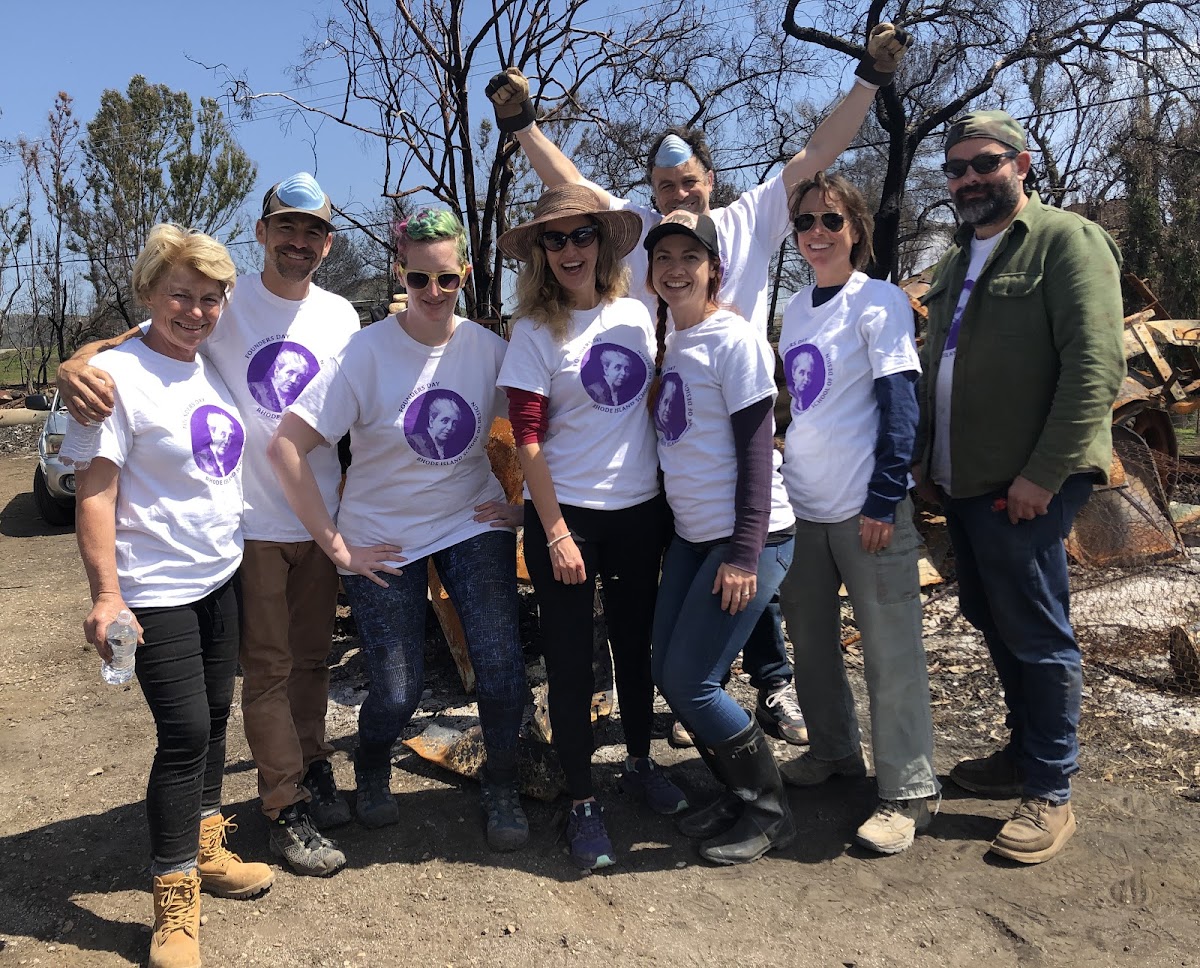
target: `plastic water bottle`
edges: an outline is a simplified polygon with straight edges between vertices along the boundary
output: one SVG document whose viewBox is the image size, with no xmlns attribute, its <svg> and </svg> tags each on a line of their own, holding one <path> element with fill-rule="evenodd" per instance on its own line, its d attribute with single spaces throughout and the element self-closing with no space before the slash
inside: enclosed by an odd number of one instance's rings
<svg viewBox="0 0 1200 968">
<path fill-rule="evenodd" d="M 121 610 L 116 620 L 109 625 L 106 632 L 106 641 L 112 652 L 112 661 L 103 663 L 101 672 L 103 680 L 110 685 L 119 685 L 127 683 L 133 678 L 138 634 L 133 624 L 133 614 L 128 610 Z"/>
</svg>

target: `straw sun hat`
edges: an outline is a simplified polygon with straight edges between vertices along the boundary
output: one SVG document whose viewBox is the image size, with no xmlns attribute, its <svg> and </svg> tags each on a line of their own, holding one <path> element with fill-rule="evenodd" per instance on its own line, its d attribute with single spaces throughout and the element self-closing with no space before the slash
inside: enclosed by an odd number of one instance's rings
<svg viewBox="0 0 1200 968">
<path fill-rule="evenodd" d="M 615 249 L 618 256 L 622 258 L 631 252 L 638 242 L 642 228 L 640 216 L 626 210 L 613 211 L 604 208 L 594 192 L 585 186 L 569 184 L 547 189 L 536 202 L 532 219 L 503 233 L 496 243 L 504 255 L 522 262 L 528 261 L 532 249 L 547 222 L 571 216 L 586 216 L 603 227 L 607 243 Z"/>
</svg>

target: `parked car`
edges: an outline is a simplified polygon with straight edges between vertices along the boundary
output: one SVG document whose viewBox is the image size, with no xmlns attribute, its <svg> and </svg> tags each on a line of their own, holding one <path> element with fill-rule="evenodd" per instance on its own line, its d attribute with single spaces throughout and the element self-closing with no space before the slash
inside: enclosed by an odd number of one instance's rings
<svg viewBox="0 0 1200 968">
<path fill-rule="evenodd" d="M 34 473 L 33 492 L 36 506 L 45 522 L 56 527 L 73 524 L 75 513 L 75 475 L 73 469 L 63 464 L 58 456 L 71 416 L 56 391 L 52 401 L 45 394 L 35 394 L 25 398 L 26 409 L 49 411 L 38 441 L 39 461 Z"/>
</svg>

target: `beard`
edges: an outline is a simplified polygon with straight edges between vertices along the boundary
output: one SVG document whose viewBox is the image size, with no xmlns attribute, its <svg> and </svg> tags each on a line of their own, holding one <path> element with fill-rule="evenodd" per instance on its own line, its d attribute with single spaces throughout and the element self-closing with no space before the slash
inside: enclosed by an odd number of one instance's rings
<svg viewBox="0 0 1200 968">
<path fill-rule="evenodd" d="M 963 188 L 955 192 L 953 201 L 956 209 L 963 222 L 976 226 L 993 224 L 1006 218 L 1015 210 L 1019 202 L 1022 189 L 1020 179 L 1007 179 L 994 183 L 986 183 Z M 976 192 L 975 197 L 964 198 L 963 194 Z"/>
</svg>

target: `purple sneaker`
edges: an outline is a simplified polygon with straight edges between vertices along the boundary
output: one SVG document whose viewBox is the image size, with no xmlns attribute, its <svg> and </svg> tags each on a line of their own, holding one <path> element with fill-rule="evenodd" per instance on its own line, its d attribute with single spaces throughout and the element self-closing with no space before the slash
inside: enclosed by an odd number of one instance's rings
<svg viewBox="0 0 1200 968">
<path fill-rule="evenodd" d="M 567 822 L 567 837 L 571 858 L 578 867 L 585 870 L 597 869 L 613 865 L 615 861 L 615 851 L 606 831 L 603 821 L 603 810 L 595 800 L 582 803 L 572 808 Z"/>
<path fill-rule="evenodd" d="M 626 758 L 625 771 L 621 777 L 621 786 L 626 793 L 639 796 L 654 812 L 664 815 L 672 815 L 686 810 L 689 804 L 685 794 L 675 785 L 652 759 L 648 757 L 635 761 L 631 758 Z"/>
</svg>

